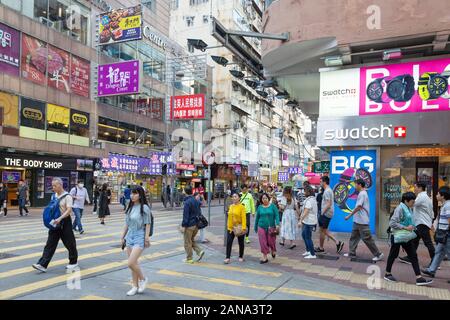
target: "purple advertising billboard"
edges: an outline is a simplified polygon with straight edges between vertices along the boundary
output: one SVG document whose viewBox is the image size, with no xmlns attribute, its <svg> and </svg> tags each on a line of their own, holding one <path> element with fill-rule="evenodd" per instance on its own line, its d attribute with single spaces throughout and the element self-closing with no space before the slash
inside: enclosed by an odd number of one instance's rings
<svg viewBox="0 0 450 320">
<path fill-rule="evenodd" d="M 140 62 L 137 60 L 108 64 L 98 66 L 98 97 L 104 96 L 123 95 L 136 94 L 140 92 L 140 75 L 141 77 Z"/>
<path fill-rule="evenodd" d="M 19 76 L 20 46 L 20 33 L 16 30 L 9 27 L 1 23 L 0 24 L 0 72 L 15 76 Z"/>
<path fill-rule="evenodd" d="M 103 158 L 100 162 L 100 166 L 101 170 L 112 171 L 126 172 L 142 174 L 158 175 L 162 174 L 162 163 L 154 163 L 148 158 L 135 157 L 123 155 L 114 154 L 110 154 L 108 158 Z"/>
</svg>

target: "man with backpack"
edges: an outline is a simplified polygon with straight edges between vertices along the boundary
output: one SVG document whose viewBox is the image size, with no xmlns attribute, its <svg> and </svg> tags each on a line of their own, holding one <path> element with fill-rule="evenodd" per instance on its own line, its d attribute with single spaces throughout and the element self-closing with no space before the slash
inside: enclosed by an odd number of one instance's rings
<svg viewBox="0 0 450 320">
<path fill-rule="evenodd" d="M 181 228 L 181 230 L 184 234 L 184 245 L 187 257 L 184 261 L 185 262 L 190 264 L 194 263 L 193 258 L 193 251 L 195 251 L 198 256 L 197 261 L 200 261 L 203 257 L 205 253 L 197 244 L 194 240 L 199 230 L 197 226 L 198 219 L 201 214 L 200 202 L 193 197 L 193 191 L 191 186 L 186 186 L 185 191 L 187 197 L 184 201 L 183 218 Z"/>
<path fill-rule="evenodd" d="M 81 221 L 85 203 L 86 201 L 91 204 L 87 189 L 84 186 L 84 182 L 81 180 L 79 180 L 77 185 L 70 191 L 70 194 L 74 200 L 73 205 L 73 211 L 75 218 L 73 226 L 74 231 L 77 227 L 79 234 L 83 234 L 84 232 Z"/>
<path fill-rule="evenodd" d="M 46 272 L 49 264 L 53 256 L 58 245 L 59 240 L 61 239 L 69 254 L 69 263 L 65 269 L 72 270 L 77 267 L 78 254 L 76 246 L 76 242 L 72 227 L 71 212 L 72 214 L 73 201 L 72 197 L 63 188 L 63 182 L 61 178 L 55 177 L 52 181 L 52 188 L 55 193 L 52 197 L 50 204 L 44 209 L 44 223 L 49 230 L 47 242 L 44 249 L 43 254 L 38 263 L 32 265 L 33 268 L 42 272 Z"/>
</svg>

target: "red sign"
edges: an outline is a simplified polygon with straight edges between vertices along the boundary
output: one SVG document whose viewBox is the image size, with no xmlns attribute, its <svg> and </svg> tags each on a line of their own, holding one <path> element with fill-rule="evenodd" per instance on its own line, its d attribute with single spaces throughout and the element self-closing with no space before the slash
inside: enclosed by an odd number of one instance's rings
<svg viewBox="0 0 450 320">
<path fill-rule="evenodd" d="M 153 119 L 157 119 L 162 120 L 163 112 L 164 100 L 161 98 L 149 98 L 145 99 L 138 99 L 137 102 L 137 113 L 149 116 Z"/>
<path fill-rule="evenodd" d="M 407 131 L 406 127 L 400 126 L 394 128 L 394 137 L 397 138 L 406 138 Z"/>
<path fill-rule="evenodd" d="M 48 52 L 47 51 L 46 43 L 22 33 L 22 48 L 21 65 L 22 77 L 33 82 L 38 84 L 45 85 L 46 77 Z"/>
<path fill-rule="evenodd" d="M 319 176 L 320 178 L 320 175 L 312 172 L 308 172 L 303 175 L 306 177 L 315 177 Z"/>
<path fill-rule="evenodd" d="M 70 90 L 69 85 L 69 80 L 70 54 L 67 52 L 55 47 L 48 45 L 48 64 L 47 68 L 48 80 L 48 86 L 60 90 L 64 91 L 69 94 Z"/>
<path fill-rule="evenodd" d="M 71 67 L 70 84 L 72 92 L 76 94 L 84 97 L 89 98 L 90 86 L 90 64 L 88 61 L 72 55 L 71 60 Z"/>
<path fill-rule="evenodd" d="M 196 94 L 198 95 L 173 96 L 171 100 L 171 112 L 170 119 L 173 120 L 201 119 L 205 118 L 205 94 Z"/>
<path fill-rule="evenodd" d="M 194 171 L 196 170 L 196 166 L 192 164 L 187 164 L 177 163 L 176 168 L 177 170 Z"/>
</svg>

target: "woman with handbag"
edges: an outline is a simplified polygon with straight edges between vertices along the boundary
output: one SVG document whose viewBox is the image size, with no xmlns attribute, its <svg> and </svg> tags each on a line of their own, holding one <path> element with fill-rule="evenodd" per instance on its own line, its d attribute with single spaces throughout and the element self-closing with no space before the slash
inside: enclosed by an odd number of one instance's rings
<svg viewBox="0 0 450 320">
<path fill-rule="evenodd" d="M 296 246 L 293 240 L 297 240 L 299 235 L 298 224 L 298 207 L 295 200 L 292 195 L 292 187 L 285 187 L 283 193 L 283 197 L 281 201 L 280 207 L 283 212 L 282 219 L 280 234 L 282 241 L 278 244 L 284 246 L 286 239 L 290 241 L 289 249 L 294 249 Z"/>
<path fill-rule="evenodd" d="M 260 200 L 261 204 L 258 208 L 256 213 L 254 230 L 258 235 L 262 255 L 262 259 L 260 261 L 261 265 L 268 262 L 267 254 L 268 255 L 270 251 L 272 256 L 274 259 L 276 256 L 276 237 L 279 233 L 279 227 L 280 223 L 278 210 L 274 204 L 270 202 L 270 198 L 267 193 L 263 193 Z"/>
<path fill-rule="evenodd" d="M 246 211 L 244 205 L 240 202 L 240 198 L 238 193 L 234 193 L 232 196 L 232 203 L 229 208 L 228 214 L 227 227 L 227 237 L 226 258 L 224 261 L 225 264 L 229 264 L 231 255 L 232 245 L 235 237 L 239 238 L 238 239 L 239 247 L 239 262 L 243 262 L 244 248 L 244 240 L 246 232 Z"/>
<path fill-rule="evenodd" d="M 402 199 L 400 205 L 395 210 L 390 220 L 389 224 L 392 231 L 390 252 L 388 257 L 384 279 L 390 282 L 398 282 L 391 272 L 395 259 L 399 256 L 400 246 L 405 250 L 414 270 L 416 277 L 416 285 L 421 286 L 432 284 L 432 281 L 426 279 L 421 276 L 420 268 L 415 246 L 413 241 L 418 235 L 414 232 L 415 228 L 412 216 L 412 209 L 414 206 L 416 195 L 412 192 L 407 192 L 402 195 Z"/>
</svg>

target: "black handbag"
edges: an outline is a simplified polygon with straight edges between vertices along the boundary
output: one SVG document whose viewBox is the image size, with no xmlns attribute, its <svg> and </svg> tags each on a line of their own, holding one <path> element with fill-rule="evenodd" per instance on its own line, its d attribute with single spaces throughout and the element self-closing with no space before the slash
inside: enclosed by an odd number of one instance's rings
<svg viewBox="0 0 450 320">
<path fill-rule="evenodd" d="M 436 231 L 434 237 L 435 242 L 438 244 L 446 244 L 448 236 L 448 230 L 444 230 L 440 229 L 439 228 L 440 223 L 438 222 L 437 230 Z M 440 215 L 439 213 L 438 219 L 440 219 Z"/>
<path fill-rule="evenodd" d="M 206 218 L 201 214 L 197 216 L 197 225 L 198 229 L 202 229 L 208 226 L 208 222 Z"/>
</svg>

